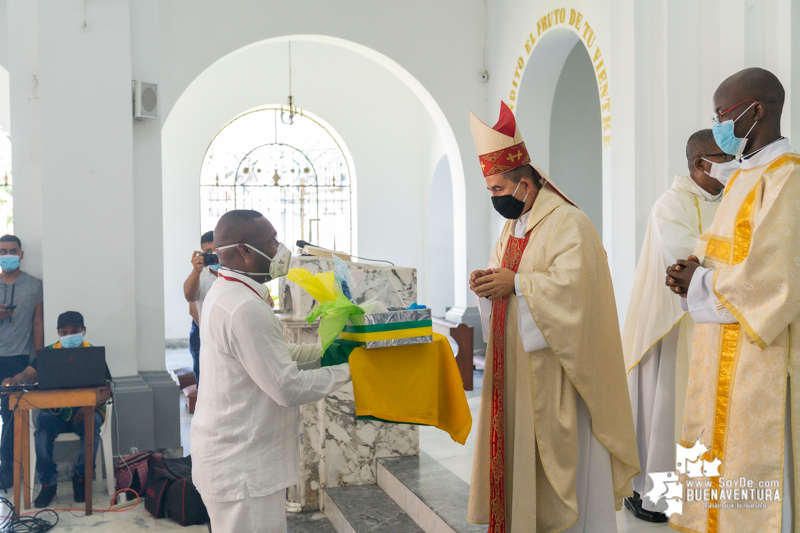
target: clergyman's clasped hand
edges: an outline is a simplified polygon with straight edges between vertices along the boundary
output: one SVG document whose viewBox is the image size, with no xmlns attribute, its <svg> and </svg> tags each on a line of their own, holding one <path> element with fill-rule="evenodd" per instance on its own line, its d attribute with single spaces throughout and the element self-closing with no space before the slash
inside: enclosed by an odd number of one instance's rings
<svg viewBox="0 0 800 533">
<path fill-rule="evenodd" d="M 470 275 L 470 288 L 479 297 L 484 297 L 493 300 L 513 294 L 515 289 L 515 274 L 512 270 L 505 268 L 495 268 L 497 269 L 477 270 Z"/>
<path fill-rule="evenodd" d="M 667 268 L 666 273 L 667 273 L 665 283 L 673 292 L 684 298 L 686 298 L 690 282 L 696 269 L 699 265 L 699 259 L 693 255 L 685 259 L 680 259 L 674 264 Z"/>
</svg>

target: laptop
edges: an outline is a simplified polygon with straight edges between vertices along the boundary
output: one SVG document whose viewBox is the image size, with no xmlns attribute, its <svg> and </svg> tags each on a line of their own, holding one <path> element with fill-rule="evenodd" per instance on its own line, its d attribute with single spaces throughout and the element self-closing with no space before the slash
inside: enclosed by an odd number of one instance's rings
<svg viewBox="0 0 800 533">
<path fill-rule="evenodd" d="M 106 385 L 107 376 L 104 347 L 82 347 L 76 348 L 42 349 L 37 351 L 38 390 L 44 390 L 85 388 L 102 387 Z"/>
</svg>

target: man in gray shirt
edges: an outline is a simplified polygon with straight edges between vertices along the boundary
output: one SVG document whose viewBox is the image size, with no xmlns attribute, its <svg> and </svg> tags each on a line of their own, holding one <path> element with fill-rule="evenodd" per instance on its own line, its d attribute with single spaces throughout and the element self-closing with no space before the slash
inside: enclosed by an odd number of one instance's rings
<svg viewBox="0 0 800 533">
<path fill-rule="evenodd" d="M 22 271 L 20 265 L 23 253 L 20 239 L 12 235 L 3 235 L 0 239 L 0 312 L 0 381 L 18 374 L 27 367 L 36 350 L 44 348 L 43 311 L 43 288 L 42 281 Z M 2 437 L 0 441 L 0 487 L 9 488 L 13 483 L 13 448 L 14 434 L 12 412 L 10 411 L 8 395 L 2 395 L 0 406 L 0 414 L 2 418 Z"/>
</svg>

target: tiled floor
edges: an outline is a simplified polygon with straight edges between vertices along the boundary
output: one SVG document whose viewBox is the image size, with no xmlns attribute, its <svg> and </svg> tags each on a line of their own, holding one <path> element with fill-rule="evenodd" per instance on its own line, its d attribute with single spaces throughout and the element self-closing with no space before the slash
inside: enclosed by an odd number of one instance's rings
<svg viewBox="0 0 800 533">
<path fill-rule="evenodd" d="M 136 507 L 114 512 L 98 512 L 109 508 L 110 498 L 104 488 L 93 491 L 93 507 L 96 511 L 90 516 L 86 516 L 83 509 L 83 504 L 74 503 L 71 485 L 68 483 L 63 486 L 59 485 L 59 495 L 49 507 L 58 510 L 58 521 L 56 527 L 50 531 L 59 532 L 71 532 L 76 533 L 90 531 L 94 533 L 130 533 L 142 531 L 155 532 L 182 531 L 188 533 L 208 533 L 208 527 L 204 525 L 183 527 L 176 522 L 168 519 L 155 519 L 145 510 L 143 499 Z M 41 516 L 52 522 L 54 518 L 53 513 L 46 513 Z M 24 513 L 34 514 L 40 510 L 32 509 Z M 5 496 L 10 498 L 12 494 Z"/>
<path fill-rule="evenodd" d="M 97 510 L 109 508 L 110 498 L 104 490 L 94 491 L 94 499 L 93 506 L 96 511 L 92 516 L 85 516 L 82 504 L 78 504 L 73 501 L 71 488 L 67 483 L 51 507 L 58 511 L 58 521 L 56 527 L 50 531 L 77 533 L 85 532 L 98 533 L 132 533 L 143 531 L 154 533 L 161 533 L 181 531 L 187 533 L 209 533 L 208 525 L 198 525 L 184 527 L 169 519 L 154 519 L 144 507 L 143 499 L 136 507 L 118 511 L 105 513 Z M 288 529 L 289 533 L 336 533 L 322 513 L 304 513 L 302 514 L 287 514 Z M 51 522 L 55 519 L 52 512 L 40 515 Z M 30 516 L 40 510 L 33 509 L 25 512 Z M 0 511 L 0 516 L 5 516 L 5 512 Z M 6 497 L 13 496 L 10 492 Z"/>
<path fill-rule="evenodd" d="M 184 528 L 168 519 L 154 520 L 144 508 L 143 503 L 135 508 L 118 513 L 97 513 L 89 517 L 84 516 L 83 511 L 59 512 L 59 524 L 53 531 L 75 532 L 90 531 L 94 533 L 126 533 L 136 531 L 164 532 L 168 531 L 181 530 L 187 533 L 208 531 L 207 526 L 195 526 Z M 469 483 L 475 442 L 474 428 L 477 422 L 482 372 L 475 372 L 475 390 L 466 394 L 473 418 L 473 430 L 464 446 L 455 443 L 446 433 L 431 427 L 420 427 L 420 448 L 465 481 Z M 665 533 L 671 530 L 664 524 L 650 524 L 637 520 L 624 510 L 617 513 L 618 533 L 656 533 L 657 528 Z M 167 367 L 172 368 L 179 366 L 191 366 L 191 358 L 187 350 L 169 350 L 167 354 Z M 181 439 L 185 454 L 190 453 L 189 431 L 191 418 L 185 407 L 181 404 Z M 78 508 L 72 501 L 71 487 L 65 487 L 65 491 L 57 501 L 59 507 Z M 95 509 L 108 508 L 108 496 L 102 491 L 95 491 Z"/>
</svg>

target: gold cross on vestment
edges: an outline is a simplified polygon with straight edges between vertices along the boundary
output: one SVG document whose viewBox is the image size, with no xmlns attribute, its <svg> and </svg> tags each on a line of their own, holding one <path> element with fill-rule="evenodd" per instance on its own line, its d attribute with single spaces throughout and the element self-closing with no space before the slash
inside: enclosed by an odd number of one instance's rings
<svg viewBox="0 0 800 533">
<path fill-rule="evenodd" d="M 510 162 L 514 162 L 516 160 L 514 159 L 519 159 L 521 158 L 523 154 L 522 154 L 521 150 L 517 150 L 519 151 L 515 154 L 511 154 L 507 156 L 507 158 Z"/>
<path fill-rule="evenodd" d="M 481 161 L 481 166 L 482 170 L 485 170 L 485 165 L 483 161 Z"/>
</svg>

